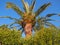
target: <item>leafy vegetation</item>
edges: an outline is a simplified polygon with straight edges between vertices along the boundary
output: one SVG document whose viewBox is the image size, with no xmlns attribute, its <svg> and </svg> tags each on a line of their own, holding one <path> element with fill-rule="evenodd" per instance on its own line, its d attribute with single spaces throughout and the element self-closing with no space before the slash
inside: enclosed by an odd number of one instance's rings
<svg viewBox="0 0 60 45">
<path fill-rule="evenodd" d="M 14 27 L 14 29 L 8 28 L 8 25 L 4 25 L 0 26 L 0 42 L 2 42 L 2 45 L 60 45 L 60 29 L 57 28 L 51 23 L 48 21 L 56 21 L 52 19 L 49 18 L 52 16 L 56 15 L 60 16 L 59 14 L 54 14 L 56 13 L 50 14 L 48 14 L 44 17 L 39 17 L 39 14 L 44 11 L 47 7 L 51 5 L 51 3 L 48 3 L 41 6 L 37 11 L 33 12 L 34 5 L 36 0 L 32 0 L 34 1 L 32 3 L 30 7 L 27 2 L 24 2 L 24 0 L 21 0 L 23 4 L 24 8 L 24 12 L 23 12 L 19 9 L 20 8 L 15 5 L 15 4 L 8 2 L 7 4 L 7 8 L 11 8 L 18 13 L 18 14 L 22 17 L 18 19 L 7 16 L 3 17 L 0 17 L 1 18 L 8 18 L 16 21 L 9 26 L 12 26 L 14 24 L 19 24 L 19 27 L 22 26 L 20 27 L 24 29 L 22 31 L 18 30 L 17 31 Z M 24 39 L 22 36 L 22 32 L 25 32 L 26 37 Z M 34 30 L 34 35 L 32 35 L 32 30 Z M 47 26 L 47 27 L 46 28 L 46 26 Z M 49 27 L 48 28 L 48 26 L 49 26 Z"/>
<path fill-rule="evenodd" d="M 59 41 L 60 43 L 59 39 L 60 41 L 60 39 L 57 38 L 60 38 L 60 33 L 59 35 L 60 31 L 60 30 L 53 28 L 45 28 L 42 30 L 41 28 L 40 32 L 39 30 L 35 36 L 35 39 L 37 40 L 35 40 L 38 45 L 60 45 Z"/>
<path fill-rule="evenodd" d="M 60 29 L 49 27 L 51 28 L 43 28 L 38 31 L 36 31 L 34 35 L 28 39 L 26 38 L 24 38 L 20 35 L 22 35 L 21 32 L 22 31 L 14 30 L 15 29 L 12 30 L 6 27 L 6 26 L 7 25 L 3 26 L 4 25 L 0 26 L 0 43 L 1 41 L 3 45 L 60 45 Z M 5 28 L 4 29 L 4 27 L 5 27 Z"/>
<path fill-rule="evenodd" d="M 12 30 L 6 27 L 6 25 L 2 25 L 1 27 L 0 25 L 0 43 L 1 41 L 3 45 L 12 45 L 16 44 L 16 45 L 20 44 L 21 40 L 20 42 L 21 38 L 21 32 L 16 30 Z"/>
</svg>

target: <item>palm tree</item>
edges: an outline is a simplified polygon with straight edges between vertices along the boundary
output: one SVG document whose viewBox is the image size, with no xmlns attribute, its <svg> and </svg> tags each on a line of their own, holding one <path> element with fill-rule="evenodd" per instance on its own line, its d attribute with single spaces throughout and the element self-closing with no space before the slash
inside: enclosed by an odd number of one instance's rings
<svg viewBox="0 0 60 45">
<path fill-rule="evenodd" d="M 8 16 L 0 17 L 1 18 L 7 18 L 11 19 L 16 20 L 15 22 L 10 25 L 12 26 L 14 24 L 20 24 L 18 25 L 22 26 L 23 30 L 21 31 L 24 31 L 26 35 L 26 37 L 30 37 L 32 34 L 32 30 L 33 30 L 37 27 L 43 26 L 46 25 L 51 26 L 51 25 L 55 26 L 49 22 L 47 21 L 52 21 L 49 17 L 56 15 L 58 14 L 52 13 L 54 14 L 49 14 L 44 17 L 39 17 L 39 14 L 43 12 L 47 7 L 51 5 L 50 3 L 45 4 L 40 7 L 39 8 L 37 11 L 33 12 L 33 9 L 36 2 L 36 0 L 33 0 L 31 5 L 29 6 L 27 2 L 24 2 L 24 0 L 21 0 L 23 4 L 24 8 L 23 7 L 24 11 L 25 12 L 21 11 L 21 9 L 14 4 L 9 2 L 7 2 L 7 6 L 5 7 L 10 8 L 11 8 L 19 14 L 20 17 L 21 15 L 21 18 L 19 19 L 13 18 Z M 55 21 L 54 19 L 53 21 Z M 38 17 L 40 18 L 37 18 Z M 37 24 L 37 25 L 36 26 L 36 24 Z"/>
</svg>

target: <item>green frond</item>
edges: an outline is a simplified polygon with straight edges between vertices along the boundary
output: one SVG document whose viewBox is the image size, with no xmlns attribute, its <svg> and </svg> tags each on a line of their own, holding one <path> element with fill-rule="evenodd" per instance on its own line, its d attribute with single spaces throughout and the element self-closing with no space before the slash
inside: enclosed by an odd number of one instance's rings
<svg viewBox="0 0 60 45">
<path fill-rule="evenodd" d="M 18 20 L 17 23 L 18 24 L 22 26 L 22 20 Z"/>
<path fill-rule="evenodd" d="M 37 19 L 44 22 L 49 21 L 56 21 L 54 20 L 46 17 L 42 17 L 39 19 Z"/>
<path fill-rule="evenodd" d="M 23 2 L 25 1 L 23 0 L 22 1 L 24 8 L 25 12 L 29 12 L 29 6 L 27 2 Z"/>
<path fill-rule="evenodd" d="M 56 26 L 49 22 L 46 22 L 45 25 L 48 26 L 56 28 Z"/>
<path fill-rule="evenodd" d="M 48 22 L 46 21 L 51 21 L 60 22 L 52 19 L 46 19 L 43 21 Z"/>
<path fill-rule="evenodd" d="M 27 2 L 25 4 L 27 12 L 28 14 L 29 12 L 29 6 Z"/>
<path fill-rule="evenodd" d="M 23 28 L 19 26 L 21 26 L 21 22 L 20 24 L 17 20 L 16 22 L 14 22 L 9 25 L 11 29 L 12 28 L 13 28 L 14 23 L 15 24 L 19 24 L 20 25 L 14 27 L 19 27 L 18 31 L 19 30 L 21 30 Z"/>
<path fill-rule="evenodd" d="M 42 12 L 49 6 L 50 6 L 50 3 L 46 4 L 45 4 L 38 9 L 35 13 L 36 17 L 37 16 Z"/>
<path fill-rule="evenodd" d="M 47 14 L 46 17 L 50 17 L 55 15 L 59 16 L 59 14 L 51 13 L 53 14 Z"/>
<path fill-rule="evenodd" d="M 12 8 L 12 3 L 8 2 L 7 3 L 6 9 L 7 8 Z"/>
<path fill-rule="evenodd" d="M 24 13 L 14 4 L 9 2 L 7 2 L 7 6 L 5 7 L 10 8 L 11 8 L 17 12 L 20 16 L 23 16 Z"/>
<path fill-rule="evenodd" d="M 60 21 L 54 20 L 49 18 L 43 17 L 40 18 L 39 19 L 38 17 L 37 22 L 41 23 L 39 22 L 43 23 L 42 24 L 47 22 L 50 21 L 60 22 Z"/>
<path fill-rule="evenodd" d="M 46 22 L 47 21 L 56 21 L 52 19 L 45 19 L 44 21 Z"/>
<path fill-rule="evenodd" d="M 49 21 L 60 22 L 60 21 L 55 20 L 51 19 L 47 19 L 45 20 L 46 22 Z"/>
<path fill-rule="evenodd" d="M 36 0 L 33 0 L 32 4 L 29 8 L 31 12 L 32 11 L 34 7 Z"/>
<path fill-rule="evenodd" d="M 0 18 L 7 18 L 12 20 L 16 20 L 17 22 L 18 19 L 10 17 L 11 16 L 0 16 Z"/>
<path fill-rule="evenodd" d="M 21 0 L 23 4 L 24 7 L 23 7 L 25 11 L 26 12 L 27 12 L 26 9 L 24 0 Z"/>
<path fill-rule="evenodd" d="M 40 19 L 40 16 L 37 20 L 37 26 L 35 26 L 37 30 L 38 29 L 40 29 L 45 26 L 50 26 L 48 27 L 52 26 L 54 27 L 56 26 L 49 22 L 50 21 L 54 21 L 59 22 L 57 21 L 49 18 L 41 17 Z M 40 28 L 38 28 L 38 27 L 39 27 Z"/>
<path fill-rule="evenodd" d="M 15 24 L 17 24 L 17 22 L 14 22 L 10 24 L 10 27 Z"/>
</svg>

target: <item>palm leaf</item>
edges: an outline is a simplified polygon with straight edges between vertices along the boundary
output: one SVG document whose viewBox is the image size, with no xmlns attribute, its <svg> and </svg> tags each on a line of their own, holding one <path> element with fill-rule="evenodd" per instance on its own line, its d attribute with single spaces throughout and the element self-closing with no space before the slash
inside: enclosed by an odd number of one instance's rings
<svg viewBox="0 0 60 45">
<path fill-rule="evenodd" d="M 51 24 L 53 23 L 47 22 L 45 24 L 46 26 L 50 26 L 56 28 L 55 25 Z"/>
<path fill-rule="evenodd" d="M 50 4 L 50 3 L 46 4 L 45 4 L 38 9 L 35 13 L 36 17 L 37 16 L 47 8 Z"/>
<path fill-rule="evenodd" d="M 23 0 L 22 1 L 24 8 L 25 12 L 29 12 L 29 6 L 27 2 L 23 2 L 25 1 Z"/>
<path fill-rule="evenodd" d="M 10 27 L 15 24 L 17 24 L 17 22 L 14 22 L 10 24 Z"/>
<path fill-rule="evenodd" d="M 60 21 L 58 21 L 51 19 L 47 18 L 47 19 L 43 17 L 37 19 L 37 24 L 39 25 L 35 26 L 35 30 L 38 29 L 39 26 L 40 28 L 44 26 L 44 25 L 51 26 L 55 27 L 56 26 L 51 23 L 48 21 L 53 21 L 60 22 Z"/>
<path fill-rule="evenodd" d="M 9 2 L 7 2 L 7 6 L 5 7 L 10 8 L 11 8 L 17 12 L 20 16 L 23 16 L 24 13 L 14 4 Z"/>
<path fill-rule="evenodd" d="M 44 21 L 46 22 L 47 21 L 56 21 L 52 19 L 45 19 Z"/>
<path fill-rule="evenodd" d="M 22 20 L 18 20 L 17 23 L 18 25 L 19 23 L 22 27 Z"/>
<path fill-rule="evenodd" d="M 50 17 L 56 15 L 60 16 L 60 14 L 57 14 L 53 13 L 51 14 L 47 14 L 46 17 Z"/>
<path fill-rule="evenodd" d="M 44 23 L 48 21 L 51 21 L 60 22 L 60 21 L 54 20 L 49 18 L 43 17 L 40 18 L 39 19 L 38 17 L 37 22 L 42 22 L 40 23 L 44 22 Z"/>
<path fill-rule="evenodd" d="M 11 29 L 12 28 L 14 28 L 12 27 L 14 24 L 18 24 L 18 22 L 14 22 L 9 25 Z M 21 25 L 19 25 L 14 27 L 20 27 L 19 28 L 18 30 L 21 30 L 23 28 L 19 26 Z"/>
<path fill-rule="evenodd" d="M 31 10 L 29 11 L 32 11 L 34 7 L 36 0 L 33 0 L 32 4 L 29 9 Z"/>
<path fill-rule="evenodd" d="M 11 16 L 0 16 L 0 18 L 8 18 L 12 20 L 16 20 L 17 22 L 18 19 L 10 17 Z"/>
</svg>

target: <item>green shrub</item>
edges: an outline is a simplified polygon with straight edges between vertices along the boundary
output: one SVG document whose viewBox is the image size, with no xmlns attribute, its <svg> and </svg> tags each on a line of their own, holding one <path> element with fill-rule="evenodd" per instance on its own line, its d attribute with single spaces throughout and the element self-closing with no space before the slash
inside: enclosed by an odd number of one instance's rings
<svg viewBox="0 0 60 45">
<path fill-rule="evenodd" d="M 51 28 L 44 28 L 42 31 L 42 29 L 36 32 L 36 33 L 34 37 L 34 43 L 35 41 L 37 45 L 60 45 L 60 30 L 59 29 Z"/>
<path fill-rule="evenodd" d="M 51 28 L 43 28 L 37 31 L 36 31 L 34 35 L 28 39 L 26 38 L 24 38 L 20 35 L 23 35 L 20 33 L 22 32 L 14 29 L 12 30 L 8 28 L 5 26 L 0 26 L 0 43 L 1 41 L 3 45 L 60 45 L 60 29 L 54 28 L 49 27 Z"/>
<path fill-rule="evenodd" d="M 3 45 L 15 45 L 13 44 L 17 45 L 20 44 L 21 40 L 20 42 L 21 38 L 20 40 L 21 36 L 21 32 L 16 30 L 12 30 L 8 28 L 4 27 L 5 28 L 1 27 L 0 28 L 0 43 L 1 41 Z"/>
</svg>

